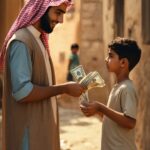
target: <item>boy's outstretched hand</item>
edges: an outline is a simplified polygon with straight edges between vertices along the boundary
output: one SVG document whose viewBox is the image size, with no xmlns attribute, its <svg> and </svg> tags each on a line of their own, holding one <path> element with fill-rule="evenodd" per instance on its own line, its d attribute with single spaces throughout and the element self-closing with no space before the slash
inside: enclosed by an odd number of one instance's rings
<svg viewBox="0 0 150 150">
<path fill-rule="evenodd" d="M 92 102 L 86 103 L 85 102 L 81 104 L 80 103 L 80 108 L 82 112 L 83 112 L 85 116 L 89 117 L 95 115 L 95 114 L 99 114 L 99 103 L 96 101 Z"/>
</svg>

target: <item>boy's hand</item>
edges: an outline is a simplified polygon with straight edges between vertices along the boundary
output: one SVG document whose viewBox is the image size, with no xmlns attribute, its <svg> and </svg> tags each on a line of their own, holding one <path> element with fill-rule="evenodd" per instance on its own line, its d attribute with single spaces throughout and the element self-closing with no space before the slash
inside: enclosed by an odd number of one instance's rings
<svg viewBox="0 0 150 150">
<path fill-rule="evenodd" d="M 85 116 L 89 117 L 94 115 L 99 113 L 98 112 L 99 107 L 97 106 L 99 106 L 98 102 L 94 101 L 95 102 L 85 103 L 80 104 L 80 108 L 82 112 L 83 112 Z"/>
</svg>

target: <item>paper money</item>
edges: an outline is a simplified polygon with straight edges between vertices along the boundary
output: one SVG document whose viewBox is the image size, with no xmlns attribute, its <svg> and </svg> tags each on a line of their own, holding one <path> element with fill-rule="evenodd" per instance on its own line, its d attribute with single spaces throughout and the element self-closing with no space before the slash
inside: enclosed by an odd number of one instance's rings
<svg viewBox="0 0 150 150">
<path fill-rule="evenodd" d="M 80 82 L 86 75 L 82 65 L 80 65 L 75 68 L 71 70 L 71 73 L 75 81 Z M 87 91 L 80 96 L 80 101 L 83 102 L 89 102 L 88 92 Z"/>
<path fill-rule="evenodd" d="M 82 78 L 86 76 L 85 72 L 82 66 L 83 65 L 80 65 L 70 71 L 75 81 L 79 82 Z"/>
<path fill-rule="evenodd" d="M 105 82 L 104 81 L 100 75 L 97 71 L 93 71 L 95 72 L 91 72 L 86 76 L 79 82 L 85 89 L 89 90 L 96 87 L 104 87 L 105 86 Z"/>
<path fill-rule="evenodd" d="M 88 92 L 87 91 L 81 95 L 80 98 L 79 98 L 81 103 L 88 102 L 89 102 Z"/>
<path fill-rule="evenodd" d="M 75 81 L 76 81 L 82 85 L 85 89 L 89 90 L 96 87 L 101 87 L 105 86 L 105 82 L 104 81 L 100 75 L 97 71 L 91 72 L 87 75 L 86 75 L 82 65 L 81 65 L 79 66 L 78 66 L 75 68 L 71 70 L 71 73 Z M 87 91 L 80 96 L 80 100 L 83 102 L 89 102 L 88 91 Z"/>
</svg>

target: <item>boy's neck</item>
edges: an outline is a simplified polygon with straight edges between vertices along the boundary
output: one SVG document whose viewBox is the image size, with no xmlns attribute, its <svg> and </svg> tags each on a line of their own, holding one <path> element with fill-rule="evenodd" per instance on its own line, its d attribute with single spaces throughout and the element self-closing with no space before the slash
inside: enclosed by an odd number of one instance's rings
<svg viewBox="0 0 150 150">
<path fill-rule="evenodd" d="M 117 83 L 121 82 L 125 80 L 129 79 L 129 72 L 126 73 L 122 72 L 124 73 L 116 74 Z"/>
</svg>

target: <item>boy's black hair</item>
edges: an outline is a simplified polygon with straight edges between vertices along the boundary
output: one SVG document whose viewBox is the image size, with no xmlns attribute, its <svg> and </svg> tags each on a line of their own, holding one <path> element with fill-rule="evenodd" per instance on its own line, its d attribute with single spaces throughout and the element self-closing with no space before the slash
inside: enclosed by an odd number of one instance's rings
<svg viewBox="0 0 150 150">
<path fill-rule="evenodd" d="M 138 46 L 136 41 L 134 40 L 132 40 L 130 39 L 117 37 L 117 38 L 112 41 L 112 42 L 107 46 L 119 55 L 119 59 L 123 58 L 127 58 L 129 62 L 129 71 L 131 71 L 136 65 L 139 61 L 141 56 L 141 50 Z"/>
<path fill-rule="evenodd" d="M 71 50 L 74 49 L 79 49 L 79 45 L 76 43 L 75 43 L 71 45 Z"/>
</svg>

